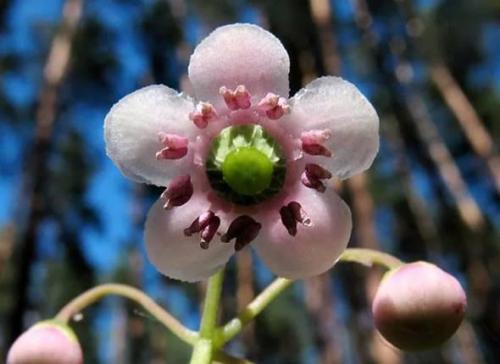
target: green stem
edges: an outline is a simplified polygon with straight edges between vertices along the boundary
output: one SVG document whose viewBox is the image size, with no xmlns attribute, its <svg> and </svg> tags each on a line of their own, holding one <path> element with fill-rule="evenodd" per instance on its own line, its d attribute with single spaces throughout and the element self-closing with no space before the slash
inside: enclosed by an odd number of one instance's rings
<svg viewBox="0 0 500 364">
<path fill-rule="evenodd" d="M 393 256 L 389 254 L 374 250 L 370 249 L 358 248 L 347 248 L 344 252 L 339 259 L 339 261 L 346 262 L 354 262 L 365 265 L 370 267 L 375 264 L 383 267 L 390 270 L 398 267 L 404 264 L 402 261 Z"/>
<path fill-rule="evenodd" d="M 141 306 L 167 328 L 171 330 L 175 335 L 188 344 L 194 345 L 198 338 L 198 334 L 184 327 L 181 323 L 143 292 L 133 287 L 121 284 L 104 284 L 95 287 L 79 295 L 63 307 L 55 317 L 56 320 L 66 323 L 74 316 L 90 305 L 98 301 L 108 295 L 115 295 L 127 298 L 137 303 Z"/>
<path fill-rule="evenodd" d="M 190 364 L 208 364 L 212 362 L 212 357 L 214 353 L 214 337 L 215 335 L 218 311 L 222 290 L 224 275 L 224 270 L 222 269 L 209 278 L 206 293 L 204 307 L 200 326 L 199 337 L 194 346 L 193 353 L 191 359 Z"/>
<path fill-rule="evenodd" d="M 229 321 L 229 322 L 217 331 L 217 347 L 220 347 L 229 341 L 241 331 L 243 327 L 249 323 L 283 291 L 293 283 L 293 281 L 285 278 L 277 278 L 256 297 L 246 307 L 237 317 Z"/>
<path fill-rule="evenodd" d="M 216 348 L 220 347 L 232 339 L 266 307 L 285 289 L 291 285 L 294 281 L 283 278 L 278 278 L 265 289 L 251 302 L 247 306 L 237 317 L 232 319 L 222 327 L 217 330 L 216 337 Z M 350 248 L 345 250 L 339 259 L 339 262 L 354 262 L 369 266 L 376 264 L 388 269 L 393 269 L 399 267 L 404 263 L 392 255 L 374 250 L 359 248 Z"/>
</svg>

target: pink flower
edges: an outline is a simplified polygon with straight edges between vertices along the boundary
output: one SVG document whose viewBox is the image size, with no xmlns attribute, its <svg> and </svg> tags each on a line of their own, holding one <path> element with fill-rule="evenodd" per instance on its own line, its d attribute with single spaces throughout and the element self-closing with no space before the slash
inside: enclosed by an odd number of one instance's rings
<svg viewBox="0 0 500 364">
<path fill-rule="evenodd" d="M 112 108 L 105 120 L 105 136 L 108 155 L 126 176 L 136 181 L 168 187 L 151 209 L 146 222 L 145 241 L 149 258 L 159 271 L 170 277 L 187 281 L 198 281 L 206 278 L 222 267 L 235 251 L 251 244 L 263 260 L 276 275 L 291 278 L 301 278 L 322 273 L 333 266 L 349 240 L 352 222 L 349 208 L 327 184 L 329 178 L 334 176 L 342 179 L 361 172 L 370 166 L 378 150 L 378 117 L 373 107 L 355 86 L 337 77 L 322 77 L 312 82 L 290 99 L 288 82 L 289 58 L 281 42 L 270 33 L 255 25 L 235 24 L 218 28 L 199 44 L 190 59 L 189 76 L 195 94 L 195 99 L 162 85 L 147 86 L 125 97 Z"/>
<path fill-rule="evenodd" d="M 7 364 L 83 364 L 83 354 L 77 338 L 71 329 L 66 325 L 50 320 L 38 323 L 26 331 L 17 339 L 9 350 L 7 357 Z"/>
</svg>

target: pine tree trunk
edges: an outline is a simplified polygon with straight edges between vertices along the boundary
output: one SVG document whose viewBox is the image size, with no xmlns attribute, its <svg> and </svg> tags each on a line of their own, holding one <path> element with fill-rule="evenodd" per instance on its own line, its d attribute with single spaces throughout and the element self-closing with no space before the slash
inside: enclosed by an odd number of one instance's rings
<svg viewBox="0 0 500 364">
<path fill-rule="evenodd" d="M 423 100 L 417 93 L 410 91 L 408 96 L 405 101 L 410 112 L 419 136 L 426 146 L 429 154 L 436 166 L 442 179 L 445 183 L 456 204 L 461 217 L 470 229 L 476 231 L 481 229 L 484 225 L 484 217 L 479 207 L 474 199 L 471 195 L 465 182 L 448 148 L 441 137 L 435 124 L 432 119 Z"/>
<path fill-rule="evenodd" d="M 396 172 L 402 184 L 403 192 L 408 203 L 411 212 L 420 235 L 424 241 L 426 246 L 426 255 L 436 255 L 442 253 L 442 248 L 439 239 L 439 235 L 438 228 L 431 215 L 427 209 L 424 201 L 420 198 L 418 193 L 414 189 L 414 182 L 411 173 L 411 168 L 407 150 L 404 144 L 397 122 L 394 120 L 392 129 L 386 125 L 382 127 L 382 131 L 392 151 L 395 155 L 396 161 Z"/>
<path fill-rule="evenodd" d="M 374 225 L 373 202 L 366 185 L 366 175 L 359 175 L 348 179 L 347 184 L 353 198 L 354 216 L 354 233 L 358 242 L 362 247 L 375 249 L 379 248 L 376 238 L 376 233 Z M 341 60 L 336 48 L 336 42 L 332 24 L 331 11 L 328 0 L 310 0 L 311 8 L 314 20 L 321 42 L 323 58 L 323 62 L 325 69 L 328 74 L 338 75 L 341 74 Z M 366 360 L 387 364 L 400 362 L 398 353 L 383 342 L 373 329 L 366 333 L 366 330 L 362 328 L 358 333 L 371 342 L 367 345 L 363 337 L 359 340 L 361 345 L 370 347 L 364 349 Z M 363 278 L 365 284 L 365 296 L 364 303 L 371 302 L 381 277 L 378 273 L 371 271 Z M 366 304 L 363 308 L 365 312 L 369 310 Z"/>
<path fill-rule="evenodd" d="M 395 73 L 389 73 L 383 65 L 384 51 L 371 27 L 373 21 L 365 0 L 353 0 L 357 24 L 364 36 L 366 42 L 373 55 L 377 68 L 392 94 L 391 99 L 396 100 L 400 98 L 404 99 L 397 106 L 405 109 L 404 113 L 411 122 L 417 134 L 426 147 L 429 156 L 455 201 L 462 219 L 469 229 L 475 231 L 482 229 L 484 224 L 484 218 L 477 204 L 470 194 L 457 166 L 430 116 L 422 97 L 406 84 L 410 81 L 400 77 Z M 459 330 L 457 337 L 461 354 L 475 363 L 482 363 L 483 359 L 480 352 L 475 332 L 467 321 Z M 479 273 L 471 271 L 471 267 L 477 267 L 482 277 L 488 278 L 485 268 L 470 244 L 465 243 L 465 248 L 467 256 L 467 271 L 471 284 L 474 288 L 474 278 Z M 411 65 L 400 61 L 397 54 L 393 54 L 394 58 L 399 61 L 393 69 L 402 68 L 411 69 Z M 429 212 L 420 212 L 431 217 Z M 427 227 L 432 226 L 431 222 L 427 221 Z"/>
<path fill-rule="evenodd" d="M 441 55 L 441 46 L 438 42 L 439 37 L 428 37 L 424 39 L 419 32 L 412 35 L 420 49 L 430 49 L 432 56 L 422 51 L 421 54 L 430 62 L 429 69 L 430 78 L 432 82 L 457 120 L 471 146 L 476 155 L 483 160 L 492 178 L 496 191 L 500 193 L 500 157 L 496 151 L 492 137 L 486 128 L 478 113 L 448 66 L 443 62 Z M 422 23 L 412 1 L 410 0 L 403 0 L 396 2 L 401 14 L 408 22 L 412 21 Z"/>
<path fill-rule="evenodd" d="M 389 131 L 386 127 L 389 144 L 395 153 L 398 161 L 397 166 L 397 172 L 402 182 L 405 195 L 417 226 L 418 232 L 422 238 L 426 251 L 428 257 L 439 257 L 443 255 L 442 245 L 439 239 L 439 232 L 430 212 L 426 207 L 425 203 L 419 198 L 417 193 L 413 190 L 413 186 L 409 163 L 406 156 L 408 155 L 397 129 Z M 457 332 L 456 336 L 453 340 L 458 346 L 457 350 L 461 353 L 464 363 L 482 363 L 484 362 L 478 349 L 479 345 L 473 328 L 470 323 L 464 322 Z M 447 350 L 443 352 L 445 362 L 453 362 L 452 357 L 454 355 Z"/>
<path fill-rule="evenodd" d="M 478 114 L 462 89 L 453 76 L 449 68 L 444 63 L 434 63 L 430 65 L 430 75 L 434 84 L 459 123 L 466 137 L 477 155 L 485 161 L 493 180 L 496 189 L 500 194 L 500 157 L 495 153 L 493 139 L 486 129 Z"/>
<path fill-rule="evenodd" d="M 419 139 L 425 146 L 427 154 L 435 167 L 453 199 L 463 221 L 471 230 L 476 231 L 482 229 L 485 221 L 481 210 L 471 195 L 449 150 L 439 134 L 436 126 L 430 116 L 424 101 L 421 96 L 408 86 L 408 80 L 403 78 L 394 71 L 393 73 L 387 71 L 384 66 L 384 51 L 380 46 L 378 39 L 371 28 L 372 18 L 365 0 L 351 0 L 354 6 L 356 23 L 362 33 L 367 44 L 373 55 L 377 68 L 381 71 L 381 75 L 387 85 L 402 102 L 398 106 L 403 107 L 408 118 Z M 397 68 L 411 69 L 411 65 L 400 60 Z M 398 121 L 403 122 L 398 116 Z"/>
<path fill-rule="evenodd" d="M 72 40 L 82 12 L 83 0 L 67 0 L 63 9 L 63 15 L 59 29 L 53 40 L 44 69 L 43 84 L 39 96 L 38 106 L 36 112 L 36 123 L 34 137 L 33 148 L 27 164 L 24 185 L 25 191 L 22 199 L 27 201 L 28 210 L 26 213 L 27 219 L 24 224 L 25 228 L 17 239 L 16 254 L 16 268 L 14 288 L 15 304 L 9 315 L 9 324 L 8 343 L 12 343 L 23 330 L 23 324 L 24 313 L 29 305 L 28 293 L 31 280 L 30 274 L 35 255 L 38 229 L 45 215 L 47 206 L 44 191 L 44 186 L 47 182 L 48 160 L 52 145 L 52 136 L 56 120 L 58 101 L 58 93 L 63 80 L 67 72 L 71 54 Z"/>
<path fill-rule="evenodd" d="M 371 194 L 368 189 L 367 182 L 367 174 L 365 173 L 350 178 L 347 182 L 352 201 L 353 215 L 353 231 L 356 242 L 360 247 L 377 250 L 381 250 L 377 237 L 374 214 L 374 203 Z M 372 330 L 367 336 L 370 342 L 370 350 L 375 362 L 383 364 L 399 363 L 401 359 L 399 352 L 393 349 L 383 341 L 375 331 Z M 374 270 L 370 270 L 365 276 L 365 286 L 366 298 L 368 303 L 365 309 L 369 312 L 369 303 L 373 301 L 377 288 L 382 277 L 380 273 Z"/>
</svg>

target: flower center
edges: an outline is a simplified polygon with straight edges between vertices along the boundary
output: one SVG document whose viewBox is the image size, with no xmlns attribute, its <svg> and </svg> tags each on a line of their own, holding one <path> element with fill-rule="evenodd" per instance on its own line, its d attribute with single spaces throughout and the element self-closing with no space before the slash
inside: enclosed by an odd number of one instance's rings
<svg viewBox="0 0 500 364">
<path fill-rule="evenodd" d="M 274 167 L 272 161 L 263 153 L 254 147 L 240 147 L 228 154 L 222 165 L 223 178 L 232 189 L 239 194 L 251 196 L 257 195 L 270 186 Z"/>
<path fill-rule="evenodd" d="M 234 203 L 242 205 L 252 205 L 269 198 L 279 192 L 283 184 L 286 173 L 285 159 L 280 146 L 276 142 L 260 125 L 251 124 L 236 126 L 231 126 L 222 130 L 218 136 L 214 138 L 205 164 L 207 176 L 212 187 L 220 196 Z"/>
</svg>

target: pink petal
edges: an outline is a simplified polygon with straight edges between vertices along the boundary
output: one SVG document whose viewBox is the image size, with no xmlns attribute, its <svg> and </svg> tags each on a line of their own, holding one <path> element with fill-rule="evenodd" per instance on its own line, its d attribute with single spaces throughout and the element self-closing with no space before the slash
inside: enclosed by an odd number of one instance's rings
<svg viewBox="0 0 500 364">
<path fill-rule="evenodd" d="M 293 201 L 299 202 L 310 219 L 310 226 L 298 223 L 296 236 L 291 236 L 281 221 L 278 209 L 269 214 L 262 225 L 261 233 L 253 244 L 262 260 L 276 275 L 293 279 L 303 278 L 320 274 L 331 268 L 346 247 L 350 237 L 352 225 L 350 209 L 344 202 L 331 188 L 324 193 L 319 193 L 300 185 L 296 192 L 292 194 L 284 201 L 283 205 Z"/>
<path fill-rule="evenodd" d="M 185 166 L 189 159 L 189 155 L 177 160 L 156 160 L 156 153 L 165 148 L 159 137 L 160 133 L 172 134 L 193 139 L 199 131 L 189 119 L 189 113 L 195 108 L 192 100 L 163 85 L 153 85 L 138 90 L 124 97 L 112 107 L 105 120 L 105 134 L 106 150 L 108 155 L 120 169 L 124 175 L 136 181 L 141 181 L 161 186 L 165 186 L 170 178 L 178 174 L 181 167 Z"/>
<path fill-rule="evenodd" d="M 189 66 L 189 77 L 192 83 L 197 100 L 212 102 L 216 107 L 224 106 L 223 97 L 219 95 L 219 89 L 223 86 L 233 90 L 239 85 L 244 85 L 252 96 L 253 102 L 259 102 L 269 91 L 280 96 L 288 97 L 289 89 L 288 81 L 289 65 L 289 57 L 281 42 L 273 35 L 267 31 L 255 25 L 247 24 L 234 24 L 217 28 L 197 46 L 191 58 Z"/>
<path fill-rule="evenodd" d="M 376 111 L 370 103 L 354 85 L 340 78 L 328 76 L 316 79 L 301 90 L 291 99 L 291 113 L 283 118 L 281 122 L 293 129 L 298 136 L 303 132 L 314 130 L 331 132 L 330 137 L 322 144 L 332 153 L 331 157 L 320 156 L 308 157 L 316 163 L 327 169 L 334 175 L 340 178 L 345 178 L 363 171 L 370 167 L 376 155 L 379 145 L 379 137 L 378 133 L 379 121 Z"/>
<path fill-rule="evenodd" d="M 234 245 L 222 243 L 217 234 L 206 249 L 202 249 L 200 245 L 201 239 L 198 233 L 187 237 L 184 232 L 200 214 L 210 209 L 209 203 L 204 196 L 196 192 L 187 204 L 168 210 L 163 209 L 163 201 L 159 200 L 153 205 L 149 212 L 145 228 L 145 241 L 147 253 L 150 261 L 159 271 L 168 277 L 184 281 L 193 282 L 203 280 L 209 277 L 222 267 L 227 262 L 234 252 Z"/>
</svg>

